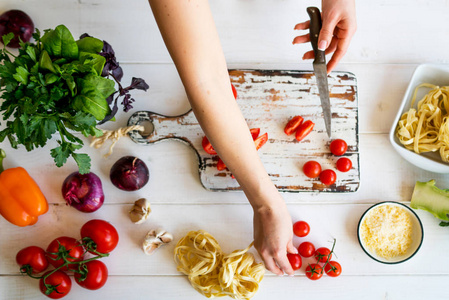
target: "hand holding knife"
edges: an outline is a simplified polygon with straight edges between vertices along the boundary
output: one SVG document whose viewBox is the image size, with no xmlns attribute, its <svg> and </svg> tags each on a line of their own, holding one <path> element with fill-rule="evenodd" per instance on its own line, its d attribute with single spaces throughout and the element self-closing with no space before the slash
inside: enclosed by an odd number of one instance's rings
<svg viewBox="0 0 449 300">
<path fill-rule="evenodd" d="M 315 60 L 313 62 L 313 66 L 318 87 L 325 124 L 326 130 L 329 138 L 331 136 L 331 114 L 327 74 L 325 51 L 318 49 L 318 42 L 320 31 L 322 26 L 321 15 L 319 9 L 315 7 L 308 7 L 307 12 L 310 18 L 310 39 L 315 56 Z"/>
</svg>

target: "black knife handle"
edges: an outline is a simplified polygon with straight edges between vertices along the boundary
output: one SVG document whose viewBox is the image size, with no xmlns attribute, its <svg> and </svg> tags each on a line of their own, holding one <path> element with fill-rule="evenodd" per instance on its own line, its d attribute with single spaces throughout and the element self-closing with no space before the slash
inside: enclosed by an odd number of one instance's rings
<svg viewBox="0 0 449 300">
<path fill-rule="evenodd" d="M 314 63 L 326 63 L 325 55 L 324 51 L 318 49 L 318 41 L 320 32 L 322 25 L 320 10 L 316 7 L 308 7 L 307 10 L 308 15 L 309 13 L 310 21 L 310 25 L 309 30 L 311 43 L 315 54 L 315 58 Z"/>
</svg>

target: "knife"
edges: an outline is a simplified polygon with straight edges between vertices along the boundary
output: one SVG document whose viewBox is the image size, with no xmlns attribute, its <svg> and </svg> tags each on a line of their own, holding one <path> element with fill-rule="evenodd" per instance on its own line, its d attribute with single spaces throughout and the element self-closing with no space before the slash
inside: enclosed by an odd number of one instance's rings
<svg viewBox="0 0 449 300">
<path fill-rule="evenodd" d="M 328 86 L 326 62 L 325 51 L 319 50 L 318 47 L 318 40 L 320 31 L 322 26 L 320 10 L 316 7 L 308 7 L 307 12 L 310 18 L 310 25 L 309 29 L 310 35 L 310 39 L 315 56 L 313 63 L 314 70 L 319 92 L 327 134 L 330 139 L 331 136 L 331 111 Z"/>
</svg>

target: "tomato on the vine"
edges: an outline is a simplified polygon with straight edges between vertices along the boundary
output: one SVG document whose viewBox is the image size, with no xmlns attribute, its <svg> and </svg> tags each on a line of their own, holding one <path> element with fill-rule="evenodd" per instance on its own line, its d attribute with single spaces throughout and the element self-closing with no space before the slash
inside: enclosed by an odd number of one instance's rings
<svg viewBox="0 0 449 300">
<path fill-rule="evenodd" d="M 45 284 L 44 281 L 44 277 L 53 271 L 46 272 L 39 282 L 40 291 L 45 295 L 50 298 L 54 299 L 58 299 L 64 297 L 70 292 L 72 283 L 70 278 L 65 272 L 58 270 L 45 278 Z"/>
<path fill-rule="evenodd" d="M 334 171 L 330 169 L 325 169 L 327 170 L 323 170 L 320 174 L 320 180 L 323 184 L 327 185 L 331 185 L 335 183 L 337 177 L 335 171 Z"/>
<path fill-rule="evenodd" d="M 289 253 L 288 252 L 287 257 L 291 265 L 293 270 L 297 270 L 301 268 L 302 264 L 302 260 L 300 255 L 299 254 L 295 254 Z"/>
<path fill-rule="evenodd" d="M 307 161 L 303 166 L 303 171 L 306 176 L 310 178 L 315 178 L 319 176 L 321 172 L 321 166 L 318 162 L 314 161 Z"/>
<path fill-rule="evenodd" d="M 329 261 L 325 266 L 324 268 L 325 272 L 328 276 L 335 277 L 339 276 L 341 274 L 342 270 L 341 266 L 338 262 L 334 261 Z"/>
<path fill-rule="evenodd" d="M 74 238 L 63 236 L 52 241 L 46 249 L 46 253 L 49 263 L 56 268 L 64 264 L 65 262 L 62 256 L 65 256 L 67 260 L 71 262 L 75 262 L 83 260 L 85 251 L 79 242 Z M 60 269 L 65 271 L 73 267 L 73 265 L 69 265 Z M 62 252 L 60 252 L 60 247 Z"/>
<path fill-rule="evenodd" d="M 95 244 L 94 248 L 98 252 L 104 254 L 111 252 L 117 245 L 119 240 L 119 236 L 117 231 L 113 225 L 106 221 L 97 219 L 89 221 L 82 226 L 81 231 L 81 236 L 84 241 L 87 238 L 91 239 Z M 94 254 L 96 253 L 93 251 L 88 251 Z"/>
<path fill-rule="evenodd" d="M 331 250 L 325 247 L 321 247 L 317 249 L 316 250 L 314 254 L 315 259 L 319 262 L 321 262 L 323 263 L 331 259 L 332 257 L 332 255 Z"/>
<path fill-rule="evenodd" d="M 308 242 L 303 242 L 298 246 L 298 250 L 299 254 L 303 257 L 310 257 L 314 255 L 315 251 L 315 247 L 312 243 Z"/>
<path fill-rule="evenodd" d="M 21 272 L 29 274 L 33 273 L 34 274 L 42 272 L 46 270 L 49 264 L 45 252 L 42 248 L 35 246 L 29 246 L 19 251 L 16 256 L 16 261 L 21 267 Z"/>
<path fill-rule="evenodd" d="M 108 278 L 108 270 L 105 264 L 98 260 L 93 260 L 80 265 L 81 273 L 76 272 L 74 275 L 75 282 L 79 284 L 82 287 L 91 290 L 95 290 L 99 289 L 104 286 Z"/>
<path fill-rule="evenodd" d="M 336 165 L 337 169 L 341 172 L 348 172 L 352 167 L 352 162 L 349 158 L 345 157 L 344 157 L 337 159 Z"/>
<path fill-rule="evenodd" d="M 347 144 L 344 140 L 340 139 L 334 139 L 330 144 L 330 149 L 331 153 L 337 156 L 340 156 L 344 154 L 347 150 Z"/>
<path fill-rule="evenodd" d="M 304 221 L 298 221 L 293 224 L 293 231 L 296 236 L 300 237 L 304 237 L 308 235 L 310 231 L 310 227 L 308 223 Z"/>
<path fill-rule="evenodd" d="M 323 271 L 322 267 L 318 264 L 309 264 L 306 268 L 305 273 L 308 278 L 312 280 L 317 280 L 321 278 L 323 274 Z"/>
</svg>

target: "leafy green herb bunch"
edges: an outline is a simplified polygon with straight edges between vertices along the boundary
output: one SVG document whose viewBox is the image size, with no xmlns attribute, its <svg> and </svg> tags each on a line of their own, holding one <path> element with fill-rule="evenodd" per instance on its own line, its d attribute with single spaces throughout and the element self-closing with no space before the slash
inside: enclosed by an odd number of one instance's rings
<svg viewBox="0 0 449 300">
<path fill-rule="evenodd" d="M 108 43 L 85 34 L 81 36 L 79 40 L 75 40 L 66 26 L 60 25 L 53 29 L 44 30 L 43 37 L 37 29 L 33 36 L 35 42 L 21 43 L 18 55 L 9 52 L 6 47 L 13 37 L 12 33 L 2 37 L 5 47 L 0 50 L 0 96 L 2 100 L 0 111 L 7 127 L 0 132 L 0 143 L 7 138 L 14 149 L 23 144 L 28 151 L 45 146 L 55 133 L 59 133 L 58 146 L 50 151 L 57 166 L 61 167 L 71 155 L 79 167 L 79 172 L 83 174 L 90 172 L 91 161 L 89 155 L 75 152 L 83 146 L 83 141 L 73 133 L 78 132 L 86 136 L 100 136 L 104 133 L 96 126 L 113 119 L 118 110 L 118 99 L 123 98 L 122 103 L 125 112 L 132 108 L 130 91 L 134 89 L 147 90 L 148 86 L 142 78 L 133 78 L 128 88 L 121 85 L 123 71 L 116 60 L 114 51 Z"/>
</svg>

